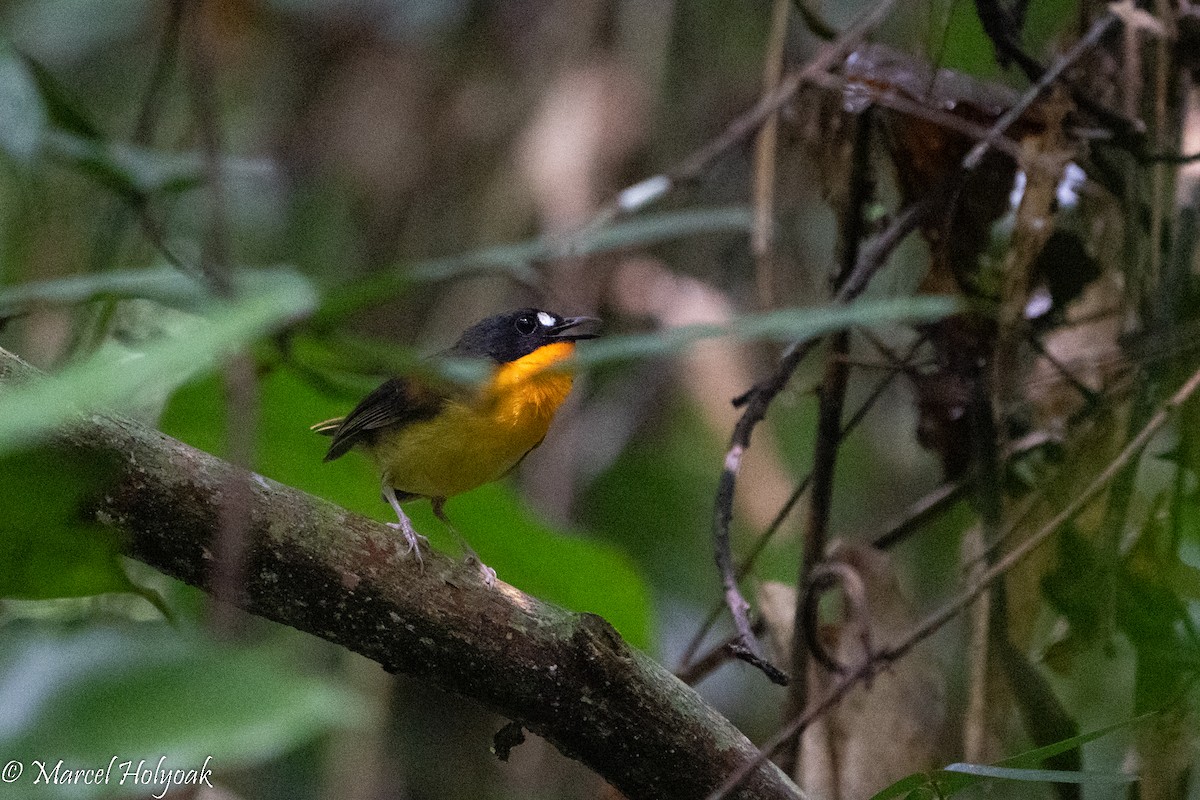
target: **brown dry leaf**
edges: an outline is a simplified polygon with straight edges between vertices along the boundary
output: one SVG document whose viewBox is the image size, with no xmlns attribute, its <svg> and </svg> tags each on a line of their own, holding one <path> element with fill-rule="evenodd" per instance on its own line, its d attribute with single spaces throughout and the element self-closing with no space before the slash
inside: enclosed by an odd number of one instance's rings
<svg viewBox="0 0 1200 800">
<path fill-rule="evenodd" d="M 846 112 L 838 96 L 819 87 L 804 87 L 797 95 L 785 119 L 791 124 L 788 130 L 800 143 L 811 165 L 810 177 L 815 176 L 823 197 L 834 210 L 847 208 L 851 182 L 845 178 L 850 172 L 854 139 L 854 123 L 852 115 Z"/>
<path fill-rule="evenodd" d="M 945 685 L 942 671 L 926 645 L 921 645 L 865 685 L 854 687 L 842 702 L 804 733 L 798 777 L 801 786 L 814 796 L 835 800 L 859 800 L 914 772 L 932 768 L 940 761 L 938 748 L 945 719 Z M 862 582 L 868 613 L 865 622 L 873 648 L 887 647 L 903 638 L 917 621 L 887 554 L 865 544 L 834 542 L 827 560 L 851 569 Z M 775 658 L 789 653 L 795 606 L 795 588 L 770 582 L 759 588 L 758 600 L 767 625 L 768 637 Z M 843 665 L 860 664 L 864 656 L 859 620 L 846 620 L 821 627 L 820 635 L 833 659 Z M 815 663 L 810 668 L 811 696 L 819 697 L 839 679 Z M 785 657 L 776 662 L 790 669 Z"/>
<path fill-rule="evenodd" d="M 1062 89 L 1055 89 L 1043 104 L 1047 124 L 1043 132 L 1024 141 L 1022 151 L 1030 157 L 1024 167 L 1025 181 L 1004 260 L 997 318 L 998 332 L 996 346 L 994 384 L 1003 402 L 1010 398 L 1005 396 L 1018 386 L 1019 355 L 1026 333 L 1026 310 L 1040 255 L 1055 229 L 1058 204 L 1057 195 L 1067 167 L 1076 154 L 1076 147 L 1063 129 L 1063 122 L 1071 106 Z"/>
<path fill-rule="evenodd" d="M 792 641 L 797 594 L 794 586 L 776 581 L 765 581 L 756 586 L 756 602 L 766 629 L 765 641 L 770 661 L 785 672 L 791 672 L 791 663 Z"/>
<path fill-rule="evenodd" d="M 928 117 L 892 112 L 885 115 L 890 150 L 905 205 L 935 190 L 956 171 L 975 141 L 937 122 L 938 115 L 951 115 L 979 125 L 990 125 L 1016 101 L 1012 90 L 945 69 L 934 70 L 929 64 L 882 45 L 872 44 L 856 50 L 846 59 L 847 103 L 859 96 L 865 103 L 878 94 L 895 94 L 929 109 Z M 921 289 L 927 293 L 958 293 L 962 288 L 976 285 L 978 258 L 988 243 L 992 224 L 1007 210 L 1016 167 L 1011 158 L 993 150 L 986 156 L 959 191 L 949 198 L 945 208 L 931 215 L 921 230 L 931 249 L 931 264 Z M 1009 129 L 1009 136 L 1018 140 L 1042 128 L 1039 107 L 1035 105 Z"/>
<path fill-rule="evenodd" d="M 853 52 L 846 60 L 846 102 L 870 103 L 873 98 L 888 96 L 904 99 L 914 106 L 910 113 L 883 113 L 891 159 L 905 205 L 938 192 L 955 175 L 976 141 L 951 127 L 958 121 L 988 127 L 1015 103 L 1016 96 L 1006 88 L 943 69 L 935 70 L 927 63 L 880 45 L 869 45 Z M 930 263 L 921 283 L 921 292 L 996 299 L 999 279 L 982 256 L 992 243 L 994 225 L 1007 212 L 1018 165 L 1011 156 L 994 147 L 925 221 L 920 231 L 930 247 Z M 936 369 L 918 374 L 919 442 L 940 457 L 946 479 L 954 481 L 967 473 L 973 456 L 972 404 L 980 378 L 979 365 L 991 362 L 996 343 L 997 326 L 989 316 L 964 313 L 925 329 L 935 354 Z M 1065 150 L 1058 122 L 1066 111 L 1066 104 L 1042 100 L 1025 112 L 1006 132 L 1013 140 L 1048 140 L 1056 155 Z M 1038 236 L 1020 236 L 1034 230 L 1032 223 L 1019 228 L 1020 259 L 1003 274 L 1020 276 L 1008 286 L 1011 302 L 1007 306 L 1021 323 L 1025 290 L 1037 255 L 1054 226 L 1041 215 Z M 1032 197 L 1052 199 L 1066 154 L 1048 170 L 1039 170 L 1025 192 Z M 1027 218 L 1042 207 L 1026 202 Z M 1043 181 L 1043 172 L 1054 173 Z"/>
</svg>

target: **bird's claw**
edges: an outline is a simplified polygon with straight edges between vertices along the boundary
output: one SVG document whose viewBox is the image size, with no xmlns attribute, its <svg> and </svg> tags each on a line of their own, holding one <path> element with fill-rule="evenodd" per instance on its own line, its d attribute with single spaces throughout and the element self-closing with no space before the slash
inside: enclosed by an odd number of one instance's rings
<svg viewBox="0 0 1200 800">
<path fill-rule="evenodd" d="M 424 544 L 428 548 L 428 538 L 414 531 L 411 524 L 398 523 L 386 523 L 389 528 L 400 531 L 404 539 L 403 551 L 399 546 L 396 551 L 403 557 L 414 556 L 419 564 L 423 569 L 423 560 L 420 551 L 420 545 Z"/>
<path fill-rule="evenodd" d="M 482 562 L 474 552 L 469 552 L 465 559 L 466 564 L 475 566 L 481 579 L 487 588 L 492 589 L 497 578 L 497 574 L 495 570 Z"/>
</svg>

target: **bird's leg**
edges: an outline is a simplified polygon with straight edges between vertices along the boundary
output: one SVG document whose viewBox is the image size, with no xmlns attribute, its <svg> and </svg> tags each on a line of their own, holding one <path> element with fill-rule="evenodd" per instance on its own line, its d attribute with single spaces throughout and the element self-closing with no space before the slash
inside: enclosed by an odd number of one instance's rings
<svg viewBox="0 0 1200 800">
<path fill-rule="evenodd" d="M 382 493 L 384 498 L 391 506 L 397 515 L 399 523 L 387 523 L 388 527 L 399 530 L 402 534 L 407 545 L 406 550 L 400 555 L 407 556 L 413 553 L 419 565 L 424 568 L 419 546 L 423 541 L 428 547 L 428 541 L 425 537 L 416 532 L 409 518 L 403 511 L 394 489 L 385 478 L 382 487 Z"/>
<path fill-rule="evenodd" d="M 496 573 L 494 569 L 484 564 L 462 535 L 454 527 L 444 512 L 445 497 L 431 497 L 431 503 L 434 514 L 453 534 L 458 541 L 465 555 L 465 561 L 476 566 L 485 585 L 489 588 L 493 588 L 496 578 Z"/>
</svg>

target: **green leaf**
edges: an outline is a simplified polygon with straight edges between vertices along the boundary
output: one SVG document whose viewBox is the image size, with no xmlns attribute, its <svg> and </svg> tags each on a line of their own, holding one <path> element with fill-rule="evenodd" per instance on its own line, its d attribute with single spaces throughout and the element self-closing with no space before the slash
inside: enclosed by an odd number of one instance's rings
<svg viewBox="0 0 1200 800">
<path fill-rule="evenodd" d="M 80 137 L 91 139 L 100 139 L 103 135 L 101 131 L 81 108 L 81 105 L 71 92 L 52 72 L 39 62 L 26 54 L 21 55 L 36 85 L 49 117 L 49 121 L 53 126 Z"/>
<path fill-rule="evenodd" d="M 1136 780 L 1136 776 L 1111 773 L 1037 769 L 1046 759 L 1083 745 L 1119 730 L 1137 726 L 1151 719 L 1154 714 L 1145 714 L 1019 754 L 990 765 L 955 763 L 932 774 L 919 773 L 905 777 L 873 796 L 870 800 L 888 800 L 915 788 L 936 786 L 937 797 L 949 797 L 984 780 L 993 778 L 1063 783 L 1113 782 L 1126 783 Z"/>
<path fill-rule="evenodd" d="M 26 283 L 0 291 L 0 316 L 10 316 L 26 309 L 31 305 L 72 305 L 103 299 L 145 298 L 175 308 L 195 312 L 213 308 L 218 302 L 205 282 L 198 277 L 185 274 L 174 268 L 123 270 L 77 275 L 56 279 Z M 236 291 L 252 291 L 263 286 L 264 276 L 271 272 L 246 270 L 233 273 L 232 281 Z"/>
<path fill-rule="evenodd" d="M 587 368 L 606 363 L 673 354 L 703 339 L 730 336 L 745 340 L 765 339 L 788 342 L 807 339 L 854 326 L 871 326 L 902 322 L 932 322 L 962 309 L 956 300 L 946 297 L 924 296 L 863 301 L 844 306 L 826 306 L 802 309 L 790 309 L 742 316 L 725 325 L 697 324 L 668 329 L 658 333 L 604 337 L 580 346 L 575 362 Z"/>
<path fill-rule="evenodd" d="M 4 42 L 0 40 L 0 150 L 19 165 L 27 166 L 33 162 L 39 154 L 47 124 L 47 111 L 38 92 L 36 83 L 24 61 Z"/>
<path fill-rule="evenodd" d="M 198 155 L 166 153 L 101 140 L 85 138 L 63 131 L 53 131 L 45 138 L 48 152 L 94 180 L 116 194 L 131 201 L 160 190 L 182 191 L 200 184 L 203 178 L 203 170 Z"/>
<path fill-rule="evenodd" d="M 33 53 L 50 64 L 81 64 L 87 59 L 115 53 L 134 42 L 134 37 L 144 32 L 155 18 L 149 0 L 38 0 L 38 2 L 6 4 L 4 22 L 12 37 L 25 51 Z"/>
<path fill-rule="evenodd" d="M 281 269 L 261 272 L 234 301 L 220 304 L 206 317 L 196 317 L 192 324 L 180 326 L 177 336 L 149 345 L 139 358 L 108 352 L 67 368 L 54 377 L 5 388 L 0 396 L 0 453 L 8 452 L 42 437 L 89 409 L 119 409 L 143 397 L 170 388 L 216 366 L 223 359 L 285 323 L 309 313 L 315 305 L 315 295 L 308 281 L 290 270 Z"/>
<path fill-rule="evenodd" d="M 999 762 L 994 766 L 1008 768 L 1032 769 L 1047 759 L 1059 754 L 1079 747 L 1116 731 L 1137 726 L 1149 720 L 1154 714 L 1145 714 L 1120 722 L 1049 745 L 1025 752 Z"/>
<path fill-rule="evenodd" d="M 748 232 L 753 224 L 753 212 L 745 206 L 675 210 L 643 215 L 609 226 L 592 229 L 572 237 L 550 237 L 542 240 L 545 253 L 537 257 L 547 259 L 593 255 L 614 250 L 648 246 L 701 235 L 726 232 Z"/>
<path fill-rule="evenodd" d="M 48 153 L 88 176 L 114 193 L 132 202 L 141 201 L 145 196 L 160 192 L 180 193 L 202 184 L 205 174 L 202 156 L 194 152 L 167 152 L 83 137 L 63 130 L 52 130 L 46 135 L 45 144 Z M 230 181 L 262 182 L 276 174 L 273 165 L 264 159 L 226 158 L 223 164 L 223 172 Z"/>
<path fill-rule="evenodd" d="M 1042 747 L 1031 750 L 997 762 L 995 766 L 999 767 L 1029 769 L 1035 768 L 1049 758 L 1072 749 L 1076 748 L 1114 732 L 1139 725 L 1149 720 L 1154 714 L 1145 714 L 1122 721 Z M 977 780 L 959 773 L 957 778 L 967 781 L 964 785 L 973 785 Z M 946 773 L 952 777 L 956 773 Z M 962 786 L 954 786 L 955 791 Z"/>
<path fill-rule="evenodd" d="M 1077 784 L 1094 783 L 1132 783 L 1138 779 L 1135 775 L 1081 771 L 1015 768 L 967 763 L 954 763 L 944 768 L 945 771 L 965 774 L 977 777 L 1032 782 L 1065 783 Z"/>
<path fill-rule="evenodd" d="M 195 635 L 144 624 L 131 630 L 93 629 L 70 636 L 21 633 L 11 627 L 0 631 L 0 674 L 7 676 L 0 683 L 0 748 L 5 760 L 22 759 L 28 772 L 5 792 L 25 790 L 29 797 L 148 795 L 145 785 L 117 785 L 120 770 L 114 769 L 109 786 L 87 787 L 32 785 L 31 760 L 38 759 L 52 765 L 62 758 L 68 768 L 105 768 L 115 754 L 120 762 L 146 760 L 151 767 L 163 756 L 172 768 L 197 769 L 209 758 L 209 767 L 218 773 L 270 759 L 336 726 L 356 725 L 366 714 L 360 697 L 327 680 L 297 671 L 295 654 L 273 647 L 242 648 L 221 646 Z"/>
<path fill-rule="evenodd" d="M 549 236 L 518 243 L 488 247 L 468 253 L 411 264 L 398 265 L 389 270 L 332 292 L 318 315 L 318 322 L 327 325 L 362 307 L 399 294 L 413 284 L 447 280 L 483 271 L 504 273 L 520 283 L 536 284 L 539 277 L 531 265 L 539 261 L 598 254 L 614 250 L 648 246 L 704 234 L 748 231 L 752 221 L 751 211 L 743 207 L 719 207 L 662 212 L 638 217 L 609 226 L 590 229 L 570 236 Z"/>
</svg>

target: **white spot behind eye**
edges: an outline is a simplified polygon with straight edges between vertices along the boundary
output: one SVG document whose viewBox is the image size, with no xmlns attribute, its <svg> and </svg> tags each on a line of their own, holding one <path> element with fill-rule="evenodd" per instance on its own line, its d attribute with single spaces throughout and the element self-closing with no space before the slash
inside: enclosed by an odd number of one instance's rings
<svg viewBox="0 0 1200 800">
<path fill-rule="evenodd" d="M 556 321 L 553 315 L 543 311 L 539 311 L 537 315 L 540 324 L 545 327 L 551 327 L 555 325 Z"/>
</svg>

